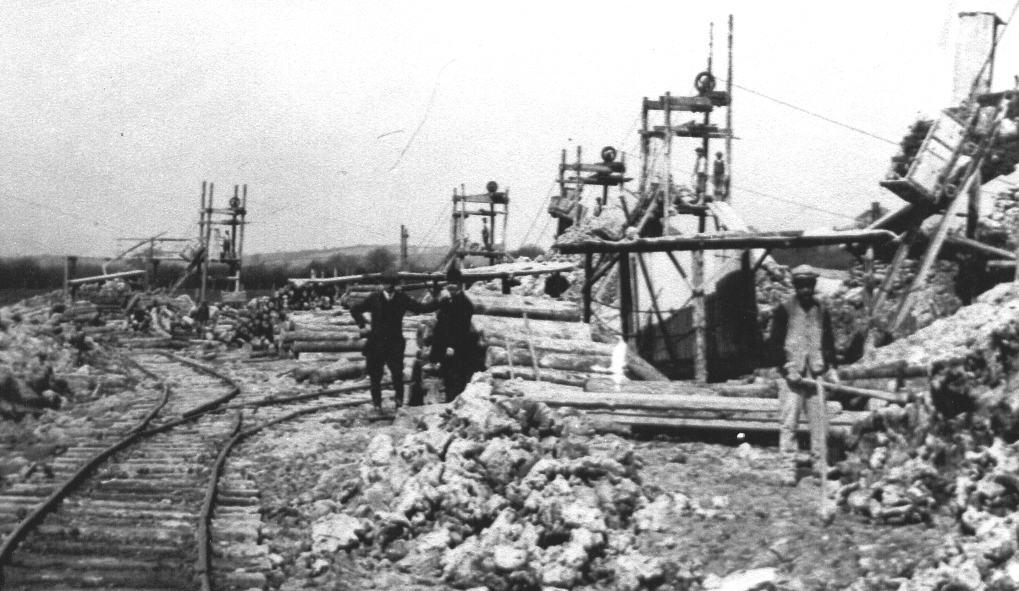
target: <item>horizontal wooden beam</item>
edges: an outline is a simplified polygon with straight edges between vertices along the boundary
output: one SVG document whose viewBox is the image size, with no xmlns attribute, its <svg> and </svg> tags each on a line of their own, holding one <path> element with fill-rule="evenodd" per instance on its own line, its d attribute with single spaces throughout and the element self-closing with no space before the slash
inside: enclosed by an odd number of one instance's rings
<svg viewBox="0 0 1019 591">
<path fill-rule="evenodd" d="M 768 432 L 777 433 L 780 426 L 778 420 L 751 420 L 745 419 L 737 420 L 665 417 L 647 414 L 639 415 L 626 415 L 616 412 L 611 413 L 589 412 L 588 417 L 592 419 L 600 419 L 635 428 L 694 429 L 704 429 L 746 432 Z M 829 419 L 829 426 L 834 429 L 839 428 L 846 429 L 865 419 L 871 413 L 846 411 Z M 805 420 L 801 420 L 797 428 L 799 432 L 808 432 L 808 426 Z"/>
<path fill-rule="evenodd" d="M 669 96 L 667 101 L 664 96 L 656 100 L 645 99 L 643 107 L 647 110 L 664 110 L 667 104 L 670 110 L 677 111 L 699 112 L 702 113 L 711 112 L 715 106 L 710 98 L 703 96 L 684 97 L 680 96 Z"/>
<path fill-rule="evenodd" d="M 525 266 L 512 267 L 499 265 L 461 270 L 465 282 L 485 281 L 495 279 L 538 275 L 569 271 L 576 268 L 575 263 L 530 263 Z M 373 273 L 325 278 L 292 278 L 287 281 L 297 286 L 311 284 L 334 285 L 340 285 L 371 282 L 377 284 L 383 279 L 383 273 Z M 445 273 L 436 272 L 432 273 L 399 272 L 398 276 L 404 281 L 412 280 L 417 281 L 432 281 L 445 282 Z M 495 250 L 491 251 L 471 251 L 484 256 L 493 255 L 506 255 L 503 251 Z"/>
<path fill-rule="evenodd" d="M 961 236 L 951 236 L 946 239 L 947 244 L 987 257 L 1000 259 L 1015 260 L 1016 254 L 1008 250 L 997 248 L 969 238 Z"/>
<path fill-rule="evenodd" d="M 68 280 L 67 284 L 73 286 L 91 283 L 100 282 L 116 279 L 122 279 L 146 275 L 146 271 L 142 270 L 135 270 L 95 276 Z"/>
<path fill-rule="evenodd" d="M 498 215 L 504 215 L 507 213 L 505 211 L 497 210 L 493 211 L 489 210 L 471 210 L 467 211 L 453 211 L 453 217 L 467 217 L 475 215 L 490 217 Z"/>
<path fill-rule="evenodd" d="M 632 180 L 632 177 L 628 177 L 612 175 L 601 177 L 571 177 L 564 179 L 564 182 L 570 184 L 579 184 L 605 186 L 612 186 L 621 185 Z"/>
<path fill-rule="evenodd" d="M 455 195 L 453 199 L 454 202 L 463 201 L 471 203 L 498 204 L 504 204 L 508 203 L 508 198 L 506 194 L 502 192 L 495 193 L 489 193 L 474 195 Z"/>
<path fill-rule="evenodd" d="M 625 173 L 625 165 L 621 162 L 614 162 L 610 164 L 599 163 L 595 164 L 574 163 L 572 164 L 560 164 L 560 172 L 570 171 L 579 172 L 588 172 L 602 174 Z"/>
<path fill-rule="evenodd" d="M 812 234 L 798 233 L 765 233 L 753 234 L 743 233 L 701 234 L 690 236 L 668 236 L 615 241 L 608 241 L 591 238 L 556 244 L 552 246 L 564 254 L 632 252 L 655 252 L 713 250 L 732 250 L 762 248 L 799 248 L 838 244 L 883 244 L 896 239 L 895 234 L 884 230 L 864 230 L 860 231 L 836 231 Z"/>
<path fill-rule="evenodd" d="M 673 135 L 679 137 L 691 137 L 717 139 L 724 139 L 731 136 L 731 131 L 722 129 L 712 128 L 688 128 L 681 126 L 674 126 L 672 129 Z M 647 131 L 639 130 L 639 134 L 649 137 L 664 138 L 668 128 L 661 126 L 657 126 L 652 129 Z"/>
</svg>

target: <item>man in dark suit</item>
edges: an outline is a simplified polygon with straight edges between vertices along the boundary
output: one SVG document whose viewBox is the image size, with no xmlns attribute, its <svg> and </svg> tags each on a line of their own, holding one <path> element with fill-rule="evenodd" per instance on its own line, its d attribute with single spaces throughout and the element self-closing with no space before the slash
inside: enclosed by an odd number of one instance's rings
<svg viewBox="0 0 1019 591">
<path fill-rule="evenodd" d="M 477 358 L 477 337 L 472 331 L 473 304 L 464 292 L 462 272 L 452 266 L 447 273 L 447 284 L 446 291 L 440 299 L 436 322 L 431 341 L 430 362 L 440 364 L 447 402 L 452 402 L 465 388 L 476 368 Z"/>
<path fill-rule="evenodd" d="M 371 313 L 371 326 L 363 352 L 371 385 L 372 402 L 376 410 L 380 411 L 382 402 L 381 383 L 384 368 L 388 367 L 394 387 L 394 401 L 396 408 L 401 408 L 404 399 L 403 360 L 406 343 L 402 333 L 402 321 L 406 312 L 425 313 L 434 311 L 439 306 L 437 301 L 422 303 L 410 297 L 401 290 L 399 275 L 394 271 L 387 271 L 383 276 L 384 288 L 369 295 L 364 301 L 351 307 L 350 314 L 364 334 L 366 330 L 364 312 Z"/>
</svg>

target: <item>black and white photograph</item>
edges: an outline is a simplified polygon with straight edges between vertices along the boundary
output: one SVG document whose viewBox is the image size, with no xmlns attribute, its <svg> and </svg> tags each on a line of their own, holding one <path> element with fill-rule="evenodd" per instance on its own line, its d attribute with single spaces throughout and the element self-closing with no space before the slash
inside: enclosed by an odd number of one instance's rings
<svg viewBox="0 0 1019 591">
<path fill-rule="evenodd" d="M 0 12 L 0 591 L 361 591 L 1019 591 L 1019 29 L 1019 0 L 805 2 L 350 0 L 8 0 Z"/>
</svg>

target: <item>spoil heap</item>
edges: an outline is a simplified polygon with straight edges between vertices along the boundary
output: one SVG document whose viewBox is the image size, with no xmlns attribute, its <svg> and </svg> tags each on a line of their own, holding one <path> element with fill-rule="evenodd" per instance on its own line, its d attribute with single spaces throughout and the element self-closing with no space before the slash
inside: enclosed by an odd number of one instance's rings
<svg viewBox="0 0 1019 591">
<path fill-rule="evenodd" d="M 843 484 L 836 497 L 845 510 L 866 519 L 893 525 L 924 522 L 936 519 L 956 519 L 960 532 L 946 540 L 938 566 L 916 573 L 905 589 L 938 589 L 950 585 L 958 589 L 1019 589 L 1019 558 L 1016 539 L 1019 522 L 1019 421 L 1019 391 L 1015 388 L 1019 365 L 1019 295 L 1011 285 L 1001 285 L 980 297 L 978 302 L 908 337 L 867 355 L 858 365 L 865 368 L 905 362 L 913 366 L 930 366 L 932 371 L 930 392 L 921 394 L 904 407 L 890 407 L 876 411 L 858 431 L 854 449 L 838 468 Z"/>
<path fill-rule="evenodd" d="M 1016 239 L 1015 228 L 1019 227 L 1019 188 L 1014 188 L 997 193 L 991 202 L 989 210 L 986 216 L 981 218 L 978 229 L 977 238 L 984 243 L 1014 252 L 1016 251 Z"/>
<path fill-rule="evenodd" d="M 490 589 L 574 588 L 597 583 L 606 588 L 633 590 L 660 585 L 672 569 L 658 560 L 639 554 L 632 547 L 634 531 L 651 520 L 651 503 L 642 490 L 632 445 L 616 437 L 587 438 L 582 420 L 554 412 L 544 405 L 518 400 L 492 402 L 489 384 L 474 382 L 444 414 L 427 415 L 422 419 L 398 418 L 397 423 L 416 428 L 398 441 L 383 433 L 373 439 L 360 463 L 359 474 L 333 492 L 343 511 L 321 517 L 313 526 L 314 552 L 330 561 L 337 551 L 366 547 L 372 556 L 394 562 L 397 569 L 424 577 L 439 575 L 455 588 L 486 586 Z M 657 505 L 672 503 L 666 494 Z"/>
<path fill-rule="evenodd" d="M 107 391 L 115 387 L 122 389 L 128 385 L 127 371 L 76 324 L 66 321 L 70 310 L 84 308 L 80 306 L 68 308 L 54 302 L 53 296 L 39 296 L 8 307 L 0 308 L 0 418 L 18 419 L 27 414 L 37 414 L 46 408 L 60 407 L 68 399 L 81 399 L 100 395 L 100 384 Z"/>
</svg>

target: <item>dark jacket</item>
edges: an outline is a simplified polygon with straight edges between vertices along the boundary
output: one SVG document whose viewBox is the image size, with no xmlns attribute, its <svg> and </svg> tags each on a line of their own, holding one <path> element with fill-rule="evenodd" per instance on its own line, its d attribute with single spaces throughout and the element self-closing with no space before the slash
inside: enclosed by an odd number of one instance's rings
<svg viewBox="0 0 1019 591">
<path fill-rule="evenodd" d="M 364 328 L 366 324 L 364 313 L 371 313 L 371 331 L 367 339 L 364 351 L 365 356 L 382 355 L 395 349 L 404 349 L 405 341 L 402 332 L 402 321 L 406 312 L 425 313 L 437 310 L 438 302 L 421 303 L 401 291 L 394 292 L 391 298 L 387 299 L 382 292 L 378 291 L 371 294 L 362 302 L 351 307 L 350 314 L 360 328 Z"/>
<path fill-rule="evenodd" d="M 788 337 L 788 330 L 790 311 L 793 306 L 800 307 L 798 299 L 794 296 L 785 303 L 776 307 L 774 311 L 773 327 L 771 337 L 771 350 L 776 357 L 775 361 L 778 366 L 787 370 L 786 366 L 790 361 L 786 353 L 786 341 Z M 836 362 L 833 330 L 828 308 L 815 299 L 814 304 L 820 310 L 821 322 L 821 351 L 825 369 L 834 367 Z"/>
<path fill-rule="evenodd" d="M 458 359 L 468 359 L 467 355 L 475 348 L 476 341 L 471 332 L 471 325 L 474 307 L 469 298 L 461 291 L 448 299 L 439 301 L 439 307 L 431 340 L 430 361 L 439 362 L 445 358 L 445 350 L 451 346 L 454 350 L 454 357 Z"/>
</svg>

